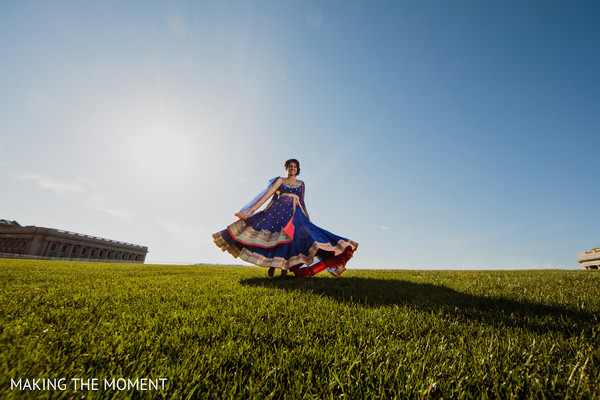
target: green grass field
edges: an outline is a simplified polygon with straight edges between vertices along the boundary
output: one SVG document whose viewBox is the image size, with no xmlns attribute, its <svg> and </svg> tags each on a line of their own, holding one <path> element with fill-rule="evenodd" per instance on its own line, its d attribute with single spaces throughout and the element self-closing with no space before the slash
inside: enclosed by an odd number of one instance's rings
<svg viewBox="0 0 600 400">
<path fill-rule="evenodd" d="M 0 399 L 35 398 L 69 399 L 148 398 L 266 399 L 270 398 L 427 399 L 567 399 L 600 398 L 600 274 L 596 271 L 541 270 L 525 271 L 396 271 L 348 270 L 342 278 L 268 279 L 262 268 L 215 266 L 171 266 L 0 260 Z M 59 385 L 56 390 L 40 387 L 51 382 Z M 165 384 L 149 388 L 150 382 Z"/>
</svg>

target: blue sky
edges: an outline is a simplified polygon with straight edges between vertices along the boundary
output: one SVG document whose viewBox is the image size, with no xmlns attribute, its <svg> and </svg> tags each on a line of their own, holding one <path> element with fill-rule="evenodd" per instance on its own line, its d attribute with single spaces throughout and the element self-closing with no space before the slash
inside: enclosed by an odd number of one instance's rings
<svg viewBox="0 0 600 400">
<path fill-rule="evenodd" d="M 213 245 L 210 235 L 234 221 L 234 213 L 263 188 L 269 178 L 284 174 L 283 161 L 292 157 L 300 159 L 308 209 L 315 224 L 360 243 L 349 268 L 481 269 L 486 268 L 578 268 L 577 253 L 600 245 L 598 226 L 600 217 L 597 150 L 600 144 L 600 4 L 590 1 L 172 1 L 23 1 L 0 3 L 0 149 L 1 217 L 24 224 L 57 228 L 149 246 L 148 262 L 191 263 L 241 263 Z"/>
</svg>

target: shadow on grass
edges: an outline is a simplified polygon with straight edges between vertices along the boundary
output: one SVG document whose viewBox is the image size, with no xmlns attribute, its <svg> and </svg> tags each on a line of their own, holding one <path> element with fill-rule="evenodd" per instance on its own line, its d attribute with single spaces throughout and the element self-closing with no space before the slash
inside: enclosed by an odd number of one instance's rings
<svg viewBox="0 0 600 400">
<path fill-rule="evenodd" d="M 326 296 L 336 301 L 371 307 L 390 306 L 408 307 L 413 310 L 434 313 L 455 318 L 479 322 L 497 327 L 517 327 L 540 333 L 555 332 L 568 337 L 581 334 L 590 330 L 600 322 L 598 313 L 586 312 L 556 305 L 550 305 L 521 300 L 463 293 L 445 286 L 399 280 L 375 279 L 352 277 L 333 280 L 329 279 L 303 279 L 293 278 L 286 280 L 262 278 L 243 279 L 240 283 L 247 286 L 268 288 L 287 291 L 297 291 L 309 293 L 319 296 Z"/>
</svg>

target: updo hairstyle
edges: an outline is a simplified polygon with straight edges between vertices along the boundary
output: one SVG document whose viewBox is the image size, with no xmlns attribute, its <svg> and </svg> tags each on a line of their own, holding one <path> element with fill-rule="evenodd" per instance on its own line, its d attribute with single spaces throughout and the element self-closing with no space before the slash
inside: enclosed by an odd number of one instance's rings
<svg viewBox="0 0 600 400">
<path fill-rule="evenodd" d="M 289 159 L 285 162 L 284 166 L 287 171 L 288 166 L 292 163 L 296 164 L 297 168 L 297 172 L 296 176 L 300 175 L 300 168 L 299 161 L 296 159 Z"/>
</svg>

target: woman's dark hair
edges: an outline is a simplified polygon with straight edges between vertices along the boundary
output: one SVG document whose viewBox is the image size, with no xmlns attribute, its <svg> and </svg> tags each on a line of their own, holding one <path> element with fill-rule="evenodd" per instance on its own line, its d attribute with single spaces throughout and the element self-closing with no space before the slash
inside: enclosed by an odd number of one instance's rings
<svg viewBox="0 0 600 400">
<path fill-rule="evenodd" d="M 285 162 L 284 166 L 287 171 L 287 167 L 292 163 L 296 164 L 297 168 L 297 174 L 295 175 L 299 175 L 300 173 L 300 168 L 299 161 L 296 159 L 289 159 Z"/>
</svg>

